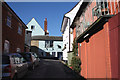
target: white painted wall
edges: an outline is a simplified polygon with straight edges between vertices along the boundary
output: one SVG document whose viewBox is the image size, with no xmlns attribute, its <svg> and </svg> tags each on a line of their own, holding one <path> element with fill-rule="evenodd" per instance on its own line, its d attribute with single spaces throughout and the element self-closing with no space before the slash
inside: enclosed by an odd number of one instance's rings
<svg viewBox="0 0 120 80">
<path fill-rule="evenodd" d="M 71 25 L 78 11 L 80 7 L 84 1 L 85 0 L 80 0 L 78 4 L 69 12 L 65 14 L 65 16 L 70 18 L 71 19 L 70 24 Z"/>
<path fill-rule="evenodd" d="M 45 41 L 41 41 L 39 40 L 39 48 L 42 50 L 39 50 L 40 52 L 43 52 L 44 56 L 46 56 L 45 52 L 50 52 L 50 54 L 52 54 L 52 52 L 55 52 L 55 54 L 57 58 L 57 52 L 62 52 L 62 49 L 63 49 L 63 41 L 55 41 L 53 42 L 53 48 L 49 48 L 47 49 L 45 48 Z M 39 35 L 42 35 L 45 36 L 45 33 L 43 29 L 41 27 L 33 17 L 32 20 L 27 24 L 28 29 L 27 30 L 29 30 L 32 31 L 32 36 L 39 36 Z M 33 25 L 36 27 L 34 29 L 31 29 L 31 27 Z M 61 48 L 58 48 L 58 46 L 57 45 L 60 45 L 61 46 Z M 54 48 L 54 49 L 53 49 Z M 43 51 L 44 51 L 44 52 Z"/>
<path fill-rule="evenodd" d="M 32 18 L 32 19 L 27 25 L 28 29 L 25 30 L 29 30 L 32 31 L 32 36 L 45 35 L 45 32 L 44 31 L 35 19 L 36 18 Z M 31 29 L 32 24 L 33 25 L 36 27 L 33 29 Z"/>
<path fill-rule="evenodd" d="M 70 51 L 72 51 L 73 47 L 72 43 L 73 45 L 73 33 L 70 32 L 72 32 L 72 28 L 71 30 L 70 26 L 72 23 L 80 7 L 83 2 L 83 0 L 80 0 L 82 1 L 78 1 L 80 2 L 70 11 L 64 15 L 63 23 L 62 26 L 61 31 L 63 34 L 63 47 L 64 47 L 66 43 L 66 48 L 63 52 L 63 60 L 68 60 L 68 57 L 67 52 Z M 69 33 L 70 35 L 70 42 L 69 39 Z M 70 19 L 67 21 L 66 18 Z M 66 24 L 67 22 L 67 26 Z M 69 49 L 70 46 L 70 50 Z M 70 21 L 70 22 L 69 23 L 69 21 Z M 69 30 L 70 30 L 70 31 L 69 32 Z M 69 46 L 69 44 L 70 44 L 70 45 Z"/>
<path fill-rule="evenodd" d="M 74 50 L 73 49 L 73 31 L 70 27 L 70 51 Z"/>
<path fill-rule="evenodd" d="M 66 49 L 63 50 L 63 60 L 68 60 L 67 52 L 69 51 L 69 19 L 66 27 L 65 25 L 65 29 L 63 33 L 63 46 L 67 45 L 66 46 Z"/>
</svg>

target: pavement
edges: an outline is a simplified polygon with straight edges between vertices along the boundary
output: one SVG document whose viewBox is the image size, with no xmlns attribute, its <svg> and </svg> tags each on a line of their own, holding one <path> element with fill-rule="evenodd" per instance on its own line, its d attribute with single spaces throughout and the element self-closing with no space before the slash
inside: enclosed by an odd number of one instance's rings
<svg viewBox="0 0 120 80">
<path fill-rule="evenodd" d="M 28 73 L 23 77 L 24 78 L 19 80 L 28 80 L 26 79 L 31 80 L 29 79 L 34 80 L 42 80 L 45 79 L 43 80 L 49 79 L 47 80 L 51 79 L 54 80 L 52 79 L 58 80 L 58 79 L 73 80 L 84 80 L 84 78 L 80 76 L 80 75 L 76 73 L 60 61 L 58 60 L 46 59 L 42 59 L 40 62 L 39 66 L 34 69 L 36 70 L 28 71 Z"/>
</svg>

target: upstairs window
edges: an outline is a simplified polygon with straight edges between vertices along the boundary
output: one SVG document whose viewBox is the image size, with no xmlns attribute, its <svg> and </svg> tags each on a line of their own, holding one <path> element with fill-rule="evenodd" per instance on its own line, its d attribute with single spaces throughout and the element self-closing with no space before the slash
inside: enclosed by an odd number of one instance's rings
<svg viewBox="0 0 120 80">
<path fill-rule="evenodd" d="M 53 41 L 50 41 L 50 47 L 53 47 Z"/>
<path fill-rule="evenodd" d="M 11 16 L 9 14 L 7 17 L 7 24 L 6 22 L 7 26 L 11 27 Z"/>
<path fill-rule="evenodd" d="M 21 36 L 22 34 L 22 26 L 23 25 L 19 24 L 18 28 L 18 32 Z"/>
<path fill-rule="evenodd" d="M 46 40 L 45 43 L 45 47 L 48 48 L 50 47 L 50 44 L 48 40 Z"/>
<path fill-rule="evenodd" d="M 9 12 L 8 11 L 6 23 L 7 26 L 11 27 L 11 22 L 12 14 Z"/>
<path fill-rule="evenodd" d="M 34 25 L 31 25 L 31 26 L 32 31 L 35 27 Z"/>
<path fill-rule="evenodd" d="M 45 47 L 48 48 L 53 47 L 53 41 L 45 41 Z"/>
</svg>

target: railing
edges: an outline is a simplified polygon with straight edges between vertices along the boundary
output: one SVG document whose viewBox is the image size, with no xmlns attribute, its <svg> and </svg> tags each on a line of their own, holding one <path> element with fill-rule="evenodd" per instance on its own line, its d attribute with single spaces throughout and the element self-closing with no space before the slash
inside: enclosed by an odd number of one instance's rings
<svg viewBox="0 0 120 80">
<path fill-rule="evenodd" d="M 119 8 L 120 1 L 116 0 L 118 1 L 113 0 L 115 1 L 111 0 L 102 0 L 101 2 L 97 2 L 97 6 L 96 6 L 92 9 L 93 21 L 95 21 L 96 17 L 99 18 L 100 16 L 109 15 L 114 15 L 118 13 L 119 11 L 120 13 L 120 6 Z"/>
<path fill-rule="evenodd" d="M 90 3 L 86 9 L 76 21 L 77 24 L 76 29 L 76 37 L 77 37 L 83 33 L 88 27 L 96 21 L 99 17 L 107 15 L 114 15 L 118 13 L 119 11 L 120 13 L 120 1 L 118 0 L 113 0 L 115 1 L 111 0 L 100 0 L 102 1 L 98 0 L 98 2 L 94 2 L 97 4 L 93 5 L 94 3 L 92 5 L 92 1 L 91 4 Z"/>
<path fill-rule="evenodd" d="M 93 17 L 93 22 L 95 20 L 95 16 L 97 16 L 98 19 L 100 16 L 109 15 L 110 14 L 109 11 L 108 4 L 106 4 L 107 6 L 105 8 L 105 3 L 103 3 L 102 7 L 101 4 L 100 4 L 96 6 L 92 9 Z"/>
</svg>

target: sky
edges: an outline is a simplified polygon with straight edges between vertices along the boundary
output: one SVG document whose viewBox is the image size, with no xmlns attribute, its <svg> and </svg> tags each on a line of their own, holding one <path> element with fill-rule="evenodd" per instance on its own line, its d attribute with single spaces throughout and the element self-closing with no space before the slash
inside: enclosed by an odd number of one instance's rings
<svg viewBox="0 0 120 80">
<path fill-rule="evenodd" d="M 23 22 L 27 25 L 28 22 L 34 17 L 39 24 L 42 28 L 43 30 L 44 28 L 44 21 L 46 17 L 47 19 L 48 25 L 47 29 L 48 27 L 49 35 L 52 36 L 62 36 L 62 34 L 60 30 L 61 30 L 62 21 L 65 13 L 66 13 L 72 9 L 77 3 L 78 2 L 7 2 L 8 4 L 20 18 Z"/>
</svg>

